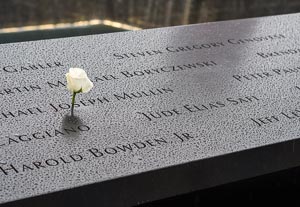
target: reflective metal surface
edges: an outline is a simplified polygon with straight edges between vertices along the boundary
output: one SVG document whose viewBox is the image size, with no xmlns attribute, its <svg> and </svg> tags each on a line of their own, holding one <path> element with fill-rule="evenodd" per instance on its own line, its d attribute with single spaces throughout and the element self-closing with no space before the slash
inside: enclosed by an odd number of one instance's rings
<svg viewBox="0 0 300 207">
<path fill-rule="evenodd" d="M 77 189 L 98 194 L 92 198 L 100 202 L 102 206 L 126 206 L 180 194 L 280 170 L 299 165 L 300 161 L 299 138 L 299 102 L 300 92 L 298 72 L 299 68 L 299 14 L 279 16 L 137 31 L 37 41 L 0 45 L 1 112 L 0 117 L 1 128 L 0 145 L 0 203 L 66 190 Z M 70 95 L 65 86 L 65 74 L 69 67 L 83 67 L 96 86 L 91 92 L 78 97 L 75 111 L 76 119 L 70 119 Z M 92 186 L 97 186 L 95 190 L 87 191 Z"/>
</svg>

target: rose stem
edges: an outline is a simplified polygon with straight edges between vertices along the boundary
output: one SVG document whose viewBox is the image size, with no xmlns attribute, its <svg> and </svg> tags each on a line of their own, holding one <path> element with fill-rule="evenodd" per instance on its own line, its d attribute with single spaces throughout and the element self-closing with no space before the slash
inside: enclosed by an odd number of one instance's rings
<svg viewBox="0 0 300 207">
<path fill-rule="evenodd" d="M 75 101 L 76 92 L 73 92 L 72 101 L 71 112 L 71 116 L 73 116 L 74 107 Z"/>
</svg>

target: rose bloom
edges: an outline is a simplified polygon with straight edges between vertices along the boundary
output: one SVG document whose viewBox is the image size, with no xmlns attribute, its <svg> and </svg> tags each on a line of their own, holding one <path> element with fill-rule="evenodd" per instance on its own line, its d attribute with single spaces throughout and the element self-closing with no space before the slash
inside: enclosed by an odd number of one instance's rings
<svg viewBox="0 0 300 207">
<path fill-rule="evenodd" d="M 76 93 L 81 92 L 85 93 L 89 91 L 90 91 L 93 86 L 93 84 L 89 79 L 87 76 L 86 72 L 83 69 L 79 68 L 70 68 L 68 73 L 66 73 L 67 85 L 68 90 L 72 93 Z"/>
</svg>

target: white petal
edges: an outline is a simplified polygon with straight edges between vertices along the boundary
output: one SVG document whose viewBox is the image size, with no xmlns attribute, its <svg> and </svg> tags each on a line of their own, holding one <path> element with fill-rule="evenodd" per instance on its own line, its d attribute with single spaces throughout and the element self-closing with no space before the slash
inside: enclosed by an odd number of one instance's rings
<svg viewBox="0 0 300 207">
<path fill-rule="evenodd" d="M 69 73 L 66 74 L 67 83 L 67 87 L 71 93 L 76 92 L 77 92 L 81 90 L 84 93 L 88 92 L 93 86 L 93 84 L 89 79 L 87 76 L 86 72 L 83 69 L 79 68 L 70 68 Z"/>
<path fill-rule="evenodd" d="M 89 92 L 93 86 L 93 84 L 87 77 L 87 79 L 82 87 L 82 92 L 85 93 Z"/>
<path fill-rule="evenodd" d="M 70 73 L 67 73 L 66 76 L 67 82 L 67 86 L 68 90 L 72 93 L 74 92 L 73 89 L 72 80 L 70 76 Z"/>
<path fill-rule="evenodd" d="M 85 71 L 83 69 L 79 68 L 71 68 L 70 67 L 69 72 L 71 76 L 71 77 L 76 78 L 83 78 L 87 77 L 87 75 Z"/>
</svg>

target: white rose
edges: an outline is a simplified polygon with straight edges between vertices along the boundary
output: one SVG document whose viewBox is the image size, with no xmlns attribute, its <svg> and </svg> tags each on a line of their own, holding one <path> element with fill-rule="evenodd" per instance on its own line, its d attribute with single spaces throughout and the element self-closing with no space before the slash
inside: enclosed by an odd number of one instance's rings
<svg viewBox="0 0 300 207">
<path fill-rule="evenodd" d="M 72 93 L 82 92 L 85 93 L 89 91 L 93 87 L 93 83 L 91 82 L 87 76 L 86 72 L 83 69 L 79 68 L 70 68 L 68 73 L 66 73 L 67 85 L 68 90 Z"/>
</svg>

